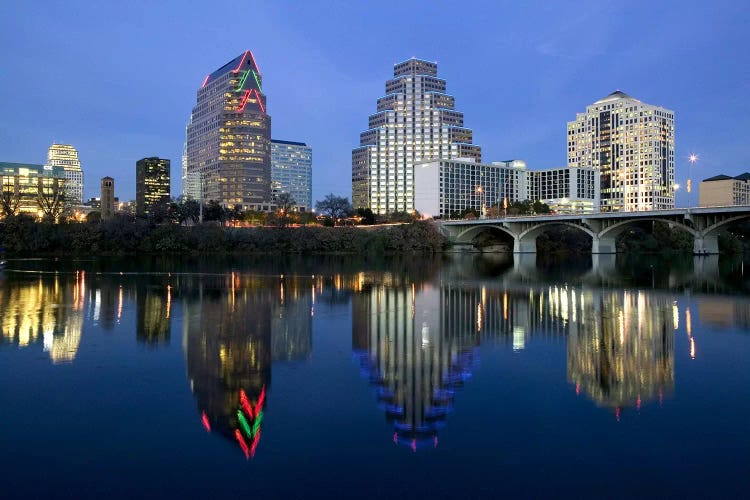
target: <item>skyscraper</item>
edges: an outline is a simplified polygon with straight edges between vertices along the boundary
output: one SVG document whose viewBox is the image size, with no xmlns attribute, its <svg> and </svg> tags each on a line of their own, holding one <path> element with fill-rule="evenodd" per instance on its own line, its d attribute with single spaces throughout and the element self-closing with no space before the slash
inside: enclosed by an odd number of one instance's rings
<svg viewBox="0 0 750 500">
<path fill-rule="evenodd" d="M 271 140 L 272 169 L 271 174 L 274 193 L 289 193 L 299 207 L 303 207 L 308 211 L 312 209 L 312 148 L 304 143 L 278 140 Z"/>
<path fill-rule="evenodd" d="M 53 166 L 59 166 L 64 168 L 65 174 L 65 186 L 66 202 L 70 205 L 81 205 L 83 201 L 83 196 L 84 174 L 78 156 L 78 152 L 72 145 L 53 143 L 48 150 L 47 164 Z"/>
<path fill-rule="evenodd" d="M 432 159 L 463 158 L 481 162 L 481 147 L 472 144 L 472 130 L 464 127 L 463 113 L 455 111 L 455 100 L 453 96 L 446 94 L 446 81 L 437 77 L 437 64 L 413 58 L 394 66 L 394 77 L 385 83 L 385 95 L 377 100 L 377 112 L 369 117 L 368 129 L 360 134 L 360 146 L 352 151 L 352 200 L 355 208 L 371 208 L 375 213 L 384 214 L 394 212 L 412 211 L 414 207 L 414 163 Z"/>
<path fill-rule="evenodd" d="M 170 196 L 170 160 L 156 157 L 142 158 L 136 162 L 136 215 L 143 216 L 152 213 L 157 204 L 169 202 Z"/>
<path fill-rule="evenodd" d="M 271 118 L 266 112 L 266 99 L 262 89 L 262 80 L 258 66 L 251 51 L 246 51 L 206 77 L 197 92 L 197 100 L 187 127 L 185 178 L 189 180 L 185 189 L 194 188 L 183 193 L 207 200 L 214 200 L 225 206 L 240 205 L 244 208 L 257 208 L 271 199 Z M 196 184 L 203 194 L 194 192 Z"/>
<path fill-rule="evenodd" d="M 111 177 L 105 177 L 101 179 L 101 196 L 100 200 L 101 204 L 100 211 L 101 209 L 101 220 L 111 220 L 114 216 L 114 179 Z"/>
<path fill-rule="evenodd" d="M 599 170 L 601 178 L 601 212 L 667 209 L 674 208 L 674 112 L 661 107 L 646 104 L 620 91 L 617 91 L 587 107 L 586 112 L 577 114 L 576 120 L 567 123 L 568 151 L 568 167 L 593 167 Z"/>
</svg>

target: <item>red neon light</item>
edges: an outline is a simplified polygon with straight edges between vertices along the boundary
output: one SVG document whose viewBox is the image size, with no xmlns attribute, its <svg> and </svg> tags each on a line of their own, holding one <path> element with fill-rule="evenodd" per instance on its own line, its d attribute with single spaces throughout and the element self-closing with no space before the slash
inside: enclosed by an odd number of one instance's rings
<svg viewBox="0 0 750 500">
<path fill-rule="evenodd" d="M 249 51 L 246 51 L 243 56 L 237 68 L 232 71 L 234 74 L 238 73 L 244 62 L 246 58 Z"/>
<path fill-rule="evenodd" d="M 257 402 L 256 405 L 256 410 L 260 408 L 263 404 L 265 399 L 265 385 L 263 385 L 262 389 Z"/>
<path fill-rule="evenodd" d="M 253 412 L 252 407 L 247 398 L 245 391 L 241 389 L 240 392 L 240 403 L 242 407 L 245 411 L 249 418 L 253 418 Z"/>
<path fill-rule="evenodd" d="M 238 442 L 240 447 L 244 453 L 247 459 L 248 458 L 250 457 L 250 450 L 243 437 L 238 429 L 236 429 L 235 432 L 235 436 Z"/>
<path fill-rule="evenodd" d="M 253 62 L 253 64 L 255 68 L 259 73 L 260 71 L 260 70 L 257 64 L 253 54 L 252 51 L 249 51 L 251 57 Z"/>
<path fill-rule="evenodd" d="M 261 432 L 260 428 L 255 435 L 254 439 L 253 441 L 249 452 L 251 457 L 254 457 L 256 449 L 259 443 Z"/>
<path fill-rule="evenodd" d="M 209 80 L 210 76 L 211 75 L 207 75 L 204 80 L 202 85 L 201 88 L 204 88 L 207 84 Z"/>
<path fill-rule="evenodd" d="M 202 415 L 202 419 L 201 419 L 204 426 L 207 431 L 207 432 L 211 432 L 211 428 L 209 420 L 205 412 L 203 412 Z"/>
<path fill-rule="evenodd" d="M 251 92 L 250 90 L 247 90 L 243 96 L 240 106 L 238 107 L 238 111 L 243 111 Z"/>
<path fill-rule="evenodd" d="M 257 101 L 260 108 L 264 114 L 266 113 L 265 108 L 262 102 L 261 96 L 258 90 L 256 89 L 252 89 L 254 92 L 256 96 Z"/>
</svg>

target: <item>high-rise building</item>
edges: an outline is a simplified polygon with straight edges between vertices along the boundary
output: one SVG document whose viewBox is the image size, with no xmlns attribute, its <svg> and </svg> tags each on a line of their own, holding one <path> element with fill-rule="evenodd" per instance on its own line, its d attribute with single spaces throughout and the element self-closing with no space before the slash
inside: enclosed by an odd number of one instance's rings
<svg viewBox="0 0 750 500">
<path fill-rule="evenodd" d="M 168 203 L 170 198 L 170 160 L 156 157 L 142 158 L 136 162 L 136 215 L 143 216 L 152 213 L 157 204 Z"/>
<path fill-rule="evenodd" d="M 308 211 L 312 209 L 312 148 L 304 143 L 278 140 L 271 140 L 271 148 L 272 170 L 271 169 L 272 186 L 274 193 L 289 193 L 294 200 L 297 207 L 302 208 Z"/>
<path fill-rule="evenodd" d="M 78 156 L 78 152 L 72 145 L 53 143 L 48 150 L 47 165 L 63 167 L 65 172 L 65 188 L 66 200 L 69 205 L 82 205 L 83 201 L 84 174 Z"/>
<path fill-rule="evenodd" d="M 616 91 L 586 108 L 586 113 L 578 113 L 576 119 L 567 123 L 568 167 L 592 167 L 598 169 L 601 177 L 601 212 L 653 210 L 674 208 L 674 112 L 661 107 L 644 103 L 620 91 Z"/>
<path fill-rule="evenodd" d="M 266 112 L 266 97 L 263 93 L 260 71 L 251 51 L 246 51 L 206 77 L 197 92 L 197 102 L 193 110 L 187 127 L 185 179 L 189 180 L 183 188 L 185 194 L 208 201 L 213 200 L 225 206 L 257 209 L 271 200 L 271 118 Z M 195 193 L 195 186 L 203 193 Z"/>
<path fill-rule="evenodd" d="M 455 110 L 455 100 L 453 96 L 446 94 L 446 81 L 437 77 L 437 64 L 419 59 L 410 59 L 394 66 L 394 77 L 385 83 L 385 95 L 377 100 L 377 112 L 369 117 L 368 129 L 360 134 L 360 146 L 352 151 L 352 199 L 355 208 L 371 208 L 374 213 L 408 212 L 414 210 L 414 166 L 417 162 L 434 159 L 463 158 L 481 162 L 481 147 L 472 144 L 472 130 L 464 127 L 463 113 Z"/>
<path fill-rule="evenodd" d="M 101 179 L 101 187 L 100 210 L 102 220 L 111 220 L 114 216 L 115 207 L 114 186 L 114 179 L 111 177 L 105 177 Z"/>
<path fill-rule="evenodd" d="M 732 177 L 725 175 L 718 175 L 704 180 L 700 183 L 699 190 L 699 206 L 727 206 L 750 205 L 750 173 L 746 172 L 738 176 Z"/>
</svg>

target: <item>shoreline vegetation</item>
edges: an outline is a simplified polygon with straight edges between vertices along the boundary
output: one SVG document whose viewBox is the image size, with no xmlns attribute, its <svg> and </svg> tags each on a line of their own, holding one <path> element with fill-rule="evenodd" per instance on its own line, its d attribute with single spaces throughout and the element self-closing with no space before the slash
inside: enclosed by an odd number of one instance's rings
<svg viewBox="0 0 750 500">
<path fill-rule="evenodd" d="M 198 255 L 225 254 L 343 254 L 366 255 L 433 254 L 452 251 L 449 242 L 441 233 L 437 221 L 423 220 L 392 224 L 329 227 L 320 225 L 231 227 L 216 221 L 203 224 L 186 225 L 171 223 L 156 223 L 152 220 L 118 216 L 112 220 L 92 222 L 64 221 L 59 223 L 35 220 L 28 215 L 7 216 L 0 221 L 0 250 L 7 256 L 108 256 L 144 254 L 166 255 L 175 254 Z M 665 254 L 692 253 L 692 237 L 663 224 L 636 226 L 617 241 L 618 253 L 637 254 Z M 561 226 L 542 234 L 537 240 L 537 253 L 541 255 L 573 255 L 590 253 L 591 243 L 587 234 Z M 737 231 L 722 235 L 719 240 L 721 253 L 741 253 L 748 250 L 745 227 L 739 227 Z M 512 242 L 484 234 L 474 240 L 476 252 L 512 251 Z"/>
</svg>

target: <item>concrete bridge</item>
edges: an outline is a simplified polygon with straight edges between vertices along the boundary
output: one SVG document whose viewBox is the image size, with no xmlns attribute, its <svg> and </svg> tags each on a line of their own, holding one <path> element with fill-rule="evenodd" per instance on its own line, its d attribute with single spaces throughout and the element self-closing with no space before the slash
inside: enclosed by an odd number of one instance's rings
<svg viewBox="0 0 750 500">
<path fill-rule="evenodd" d="M 655 221 L 668 223 L 670 227 L 685 231 L 694 237 L 694 255 L 718 254 L 718 235 L 734 222 L 750 219 L 750 206 L 733 206 L 729 207 L 704 207 L 634 212 L 616 212 L 581 214 L 565 214 L 526 216 L 515 216 L 492 219 L 483 218 L 471 220 L 449 220 L 441 221 L 441 230 L 455 246 L 471 247 L 475 238 L 484 231 L 497 230 L 513 238 L 513 253 L 536 253 L 536 237 L 553 227 L 562 225 L 572 227 L 592 237 L 592 254 L 609 254 L 616 253 L 616 239 L 621 233 L 630 229 L 632 225 L 644 221 Z"/>
</svg>

